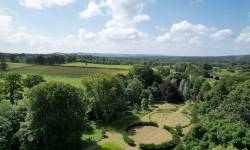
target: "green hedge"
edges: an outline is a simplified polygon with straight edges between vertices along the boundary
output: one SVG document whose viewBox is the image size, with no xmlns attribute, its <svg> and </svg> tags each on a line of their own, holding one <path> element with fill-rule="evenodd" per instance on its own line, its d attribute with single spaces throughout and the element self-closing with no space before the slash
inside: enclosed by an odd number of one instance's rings
<svg viewBox="0 0 250 150">
<path fill-rule="evenodd" d="M 155 122 L 149 121 L 151 122 L 138 122 L 131 124 L 124 128 L 126 129 L 123 130 L 127 131 L 135 127 L 140 126 L 151 126 L 158 127 L 158 124 Z"/>
<path fill-rule="evenodd" d="M 123 138 L 125 142 L 129 145 L 135 147 L 133 146 L 137 146 L 136 145 L 133 139 L 132 139 L 127 135 L 128 134 L 124 132 L 123 134 Z"/>
<path fill-rule="evenodd" d="M 180 138 L 178 134 L 173 128 L 166 126 L 164 126 L 164 129 L 168 131 L 172 134 L 173 139 L 170 141 L 168 141 L 158 145 L 154 144 L 141 144 L 139 145 L 140 149 L 145 150 L 170 150 L 174 149 L 177 145 L 181 143 L 181 142 Z"/>
</svg>

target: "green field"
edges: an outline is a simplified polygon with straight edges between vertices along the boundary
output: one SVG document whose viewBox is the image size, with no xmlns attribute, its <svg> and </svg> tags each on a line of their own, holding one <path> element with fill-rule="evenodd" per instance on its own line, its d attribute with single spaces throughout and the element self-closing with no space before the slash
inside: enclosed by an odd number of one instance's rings
<svg viewBox="0 0 250 150">
<path fill-rule="evenodd" d="M 74 67 L 78 67 L 91 68 L 101 68 L 116 69 L 129 69 L 133 66 L 129 65 L 117 65 L 103 64 L 99 64 L 87 63 L 87 64 L 80 62 L 75 62 L 71 63 L 63 64 L 62 66 Z"/>
<path fill-rule="evenodd" d="M 36 74 L 43 75 L 46 80 L 49 81 L 58 81 L 71 84 L 72 85 L 77 86 L 81 86 L 81 81 L 90 77 L 92 77 L 100 75 L 106 75 L 123 74 L 127 74 L 128 70 L 116 68 L 96 68 L 92 67 L 88 68 L 76 66 L 59 66 L 39 65 L 33 65 L 21 63 L 8 63 L 8 72 L 14 72 L 19 73 L 25 76 L 29 74 Z"/>
</svg>

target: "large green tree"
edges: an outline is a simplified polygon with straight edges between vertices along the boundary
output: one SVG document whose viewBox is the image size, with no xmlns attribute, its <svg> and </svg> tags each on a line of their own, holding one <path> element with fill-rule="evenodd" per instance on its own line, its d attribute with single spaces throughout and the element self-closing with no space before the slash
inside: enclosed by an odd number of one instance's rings
<svg viewBox="0 0 250 150">
<path fill-rule="evenodd" d="M 122 116 L 123 113 L 125 113 L 127 106 L 125 98 L 125 88 L 120 78 L 113 76 L 115 77 L 99 77 L 93 78 L 83 82 L 87 96 L 88 99 L 90 99 L 92 105 L 90 113 L 89 112 L 90 119 L 96 120 L 100 120 L 104 122 L 107 122 L 118 118 Z"/>
<path fill-rule="evenodd" d="M 22 76 L 20 74 L 16 73 L 8 73 L 4 75 L 3 91 L 6 99 L 9 100 L 13 104 L 18 100 L 22 99 L 23 95 L 22 94 L 23 89 L 22 80 Z"/>
<path fill-rule="evenodd" d="M 128 84 L 125 90 L 126 96 L 126 100 L 127 98 L 128 103 L 130 106 L 134 106 L 135 104 L 140 105 L 141 101 L 141 97 L 140 96 L 143 89 L 143 84 L 136 78 L 130 80 L 129 79 Z"/>
<path fill-rule="evenodd" d="M 28 97 L 30 101 L 30 107 L 28 111 L 29 117 L 28 116 L 30 124 L 29 127 L 39 138 L 39 143 L 42 143 L 39 149 L 48 150 L 56 150 L 54 149 L 67 150 L 75 149 L 79 148 L 80 140 L 81 135 L 83 131 L 85 123 L 85 115 L 84 104 L 83 99 L 78 89 L 70 85 L 57 82 L 51 82 L 47 83 L 43 83 L 33 88 L 29 94 Z"/>
</svg>

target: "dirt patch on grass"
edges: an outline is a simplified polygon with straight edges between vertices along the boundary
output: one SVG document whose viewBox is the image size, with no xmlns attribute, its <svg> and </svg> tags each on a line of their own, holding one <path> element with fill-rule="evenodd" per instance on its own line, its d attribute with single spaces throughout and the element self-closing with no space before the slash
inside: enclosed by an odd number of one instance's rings
<svg viewBox="0 0 250 150">
<path fill-rule="evenodd" d="M 129 130 L 128 135 L 134 140 L 137 145 L 142 143 L 145 144 L 149 144 L 151 143 L 156 144 L 160 144 L 166 141 L 168 141 L 172 139 L 172 135 L 167 131 L 161 128 L 159 128 L 151 126 L 139 126 Z"/>
</svg>

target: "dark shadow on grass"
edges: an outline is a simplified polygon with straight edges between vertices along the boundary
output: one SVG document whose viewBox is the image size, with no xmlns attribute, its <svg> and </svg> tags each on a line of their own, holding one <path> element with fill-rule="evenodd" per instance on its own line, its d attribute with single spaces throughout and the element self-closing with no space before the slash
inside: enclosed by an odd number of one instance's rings
<svg viewBox="0 0 250 150">
<path fill-rule="evenodd" d="M 109 130 L 114 131 L 121 133 L 124 129 L 126 127 L 129 125 L 139 121 L 140 118 L 137 116 L 136 116 L 131 112 L 126 112 L 123 116 L 122 115 L 120 119 L 118 119 L 114 120 L 108 123 L 97 123 L 98 128 L 99 127 L 102 127 Z"/>
</svg>

